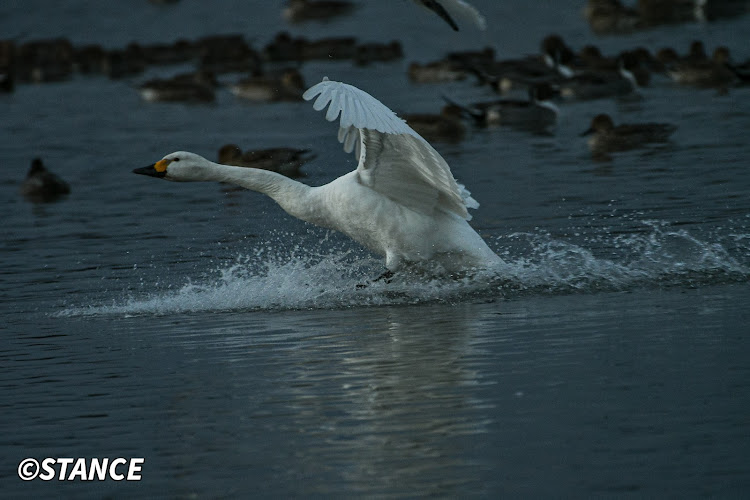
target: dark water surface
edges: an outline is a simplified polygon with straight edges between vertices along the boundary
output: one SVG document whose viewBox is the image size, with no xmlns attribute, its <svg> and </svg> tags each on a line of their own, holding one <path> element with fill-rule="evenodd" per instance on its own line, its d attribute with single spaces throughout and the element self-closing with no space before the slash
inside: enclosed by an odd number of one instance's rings
<svg viewBox="0 0 750 500">
<path fill-rule="evenodd" d="M 308 147 L 319 156 L 304 167 L 307 183 L 320 186 L 356 166 L 335 141 L 335 128 L 307 103 L 248 105 L 221 88 L 213 105 L 154 104 L 142 101 L 134 87 L 144 80 L 190 68 L 156 67 L 124 81 L 78 75 L 68 82 L 17 86 L 15 93 L 0 96 L 2 263 L 0 270 L 0 485 L 3 497 L 246 497 L 250 496 L 487 497 L 741 497 L 750 487 L 749 307 L 750 249 L 750 87 L 718 91 L 678 88 L 659 77 L 635 99 L 564 103 L 557 129 L 541 136 L 503 128 L 473 131 L 462 144 L 434 144 L 481 205 L 471 222 L 506 263 L 499 276 L 477 276 L 447 283 L 404 276 L 360 290 L 356 285 L 382 272 L 382 262 L 343 237 L 293 220 L 262 195 L 211 184 L 170 184 L 132 175 L 130 171 L 183 148 L 214 159 L 220 145 L 236 142 L 246 149 L 277 146 Z M 347 62 L 309 62 L 300 67 L 310 86 L 326 75 L 367 90 L 398 112 L 438 111 L 444 94 L 467 102 L 492 98 L 490 91 L 467 82 L 421 87 L 407 82 L 406 64 L 440 58 L 446 51 L 495 45 L 500 59 L 536 52 L 541 38 L 555 30 L 575 47 L 596 42 L 606 54 L 643 44 L 653 50 L 671 44 L 683 53 L 692 39 L 703 39 L 708 49 L 727 44 L 737 62 L 750 58 L 750 16 L 661 28 L 621 37 L 595 37 L 579 13 L 585 2 L 473 1 L 488 16 L 489 31 L 453 33 L 436 17 L 406 1 L 363 2 L 355 15 L 336 22 L 289 27 L 279 17 L 281 2 L 191 1 L 164 8 L 139 2 L 33 1 L 0 3 L 0 33 L 19 42 L 65 35 L 75 44 L 100 43 L 108 48 L 240 32 L 259 49 L 283 28 L 310 37 L 356 35 L 363 41 L 403 40 L 406 59 L 362 68 Z M 145 457 L 140 483 L 20 481 L 15 468 L 26 457 Z M 579 134 L 599 112 L 611 113 L 617 122 L 666 121 L 679 127 L 669 144 L 616 155 L 611 162 L 594 162 Z M 72 185 L 72 194 L 55 204 L 30 204 L 18 194 L 19 183 L 35 155 Z M 222 75 L 227 84 L 241 76 Z"/>
</svg>

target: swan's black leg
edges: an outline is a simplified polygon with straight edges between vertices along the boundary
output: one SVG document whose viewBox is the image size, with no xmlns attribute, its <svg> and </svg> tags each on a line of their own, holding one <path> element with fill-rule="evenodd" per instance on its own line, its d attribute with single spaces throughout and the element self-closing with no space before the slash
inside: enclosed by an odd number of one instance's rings
<svg viewBox="0 0 750 500">
<path fill-rule="evenodd" d="M 373 282 L 377 282 L 381 280 L 385 280 L 385 283 L 390 283 L 393 277 L 394 277 L 394 273 L 390 270 L 386 270 L 385 272 L 380 275 L 380 276 L 373 280 Z"/>
<path fill-rule="evenodd" d="M 395 275 L 391 270 L 387 270 L 369 283 L 374 283 L 382 280 L 386 283 L 390 283 Z M 357 284 L 355 288 L 360 289 L 366 288 L 369 284 Z"/>
</svg>

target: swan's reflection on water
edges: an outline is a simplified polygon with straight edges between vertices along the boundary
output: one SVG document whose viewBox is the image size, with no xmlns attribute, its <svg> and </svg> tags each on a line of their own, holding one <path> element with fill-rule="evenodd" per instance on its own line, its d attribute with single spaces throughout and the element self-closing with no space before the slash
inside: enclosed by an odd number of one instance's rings
<svg viewBox="0 0 750 500">
<path fill-rule="evenodd" d="M 305 493 L 340 493 L 345 491 L 378 494 L 413 491 L 439 495 L 471 485 L 479 488 L 480 474 L 471 452 L 491 420 L 492 404 L 478 398 L 472 389 L 484 383 L 467 363 L 479 354 L 470 339 L 480 325 L 470 317 L 471 307 L 453 306 L 450 315 L 439 314 L 437 306 L 421 308 L 422 316 L 415 318 L 414 309 L 400 307 L 331 312 L 331 322 L 322 323 L 319 316 L 287 314 L 288 318 L 247 315 L 250 324 L 227 323 L 221 319 L 215 328 L 198 333 L 186 331 L 175 339 L 185 351 L 186 364 L 205 364 L 213 376 L 204 378 L 195 370 L 172 400 L 171 427 L 179 438 L 174 444 L 194 460 L 195 443 L 183 438 L 192 428 L 205 426 L 204 418 L 225 418 L 229 412 L 237 427 L 218 429 L 216 439 L 204 452 L 233 450 L 233 468 L 255 460 L 275 468 L 265 472 L 292 481 L 304 477 L 308 483 Z M 180 452 L 172 449 L 170 460 L 183 460 Z M 226 387 L 212 387 L 219 380 L 226 380 Z"/>
</svg>

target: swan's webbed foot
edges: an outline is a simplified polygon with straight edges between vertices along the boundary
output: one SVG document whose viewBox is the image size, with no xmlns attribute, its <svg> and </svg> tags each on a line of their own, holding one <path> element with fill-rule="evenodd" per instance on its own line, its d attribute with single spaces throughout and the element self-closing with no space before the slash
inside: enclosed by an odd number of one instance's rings
<svg viewBox="0 0 750 500">
<path fill-rule="evenodd" d="M 374 283 L 382 280 L 386 283 L 391 283 L 393 276 L 394 278 L 394 274 L 391 270 L 387 270 L 376 278 L 367 283 L 362 284 L 362 283 L 356 285 L 356 289 L 363 289 L 367 287 L 370 283 Z"/>
</svg>

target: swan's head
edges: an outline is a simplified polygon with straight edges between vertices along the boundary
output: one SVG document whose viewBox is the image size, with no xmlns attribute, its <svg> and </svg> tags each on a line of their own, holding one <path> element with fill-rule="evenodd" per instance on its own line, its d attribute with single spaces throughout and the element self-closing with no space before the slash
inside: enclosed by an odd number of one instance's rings
<svg viewBox="0 0 750 500">
<path fill-rule="evenodd" d="M 210 166 L 210 162 L 201 156 L 190 152 L 179 151 L 167 155 L 157 162 L 146 167 L 134 169 L 133 172 L 137 174 L 146 175 L 174 181 L 199 181 L 204 180 L 206 167 Z"/>
</svg>

